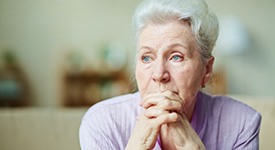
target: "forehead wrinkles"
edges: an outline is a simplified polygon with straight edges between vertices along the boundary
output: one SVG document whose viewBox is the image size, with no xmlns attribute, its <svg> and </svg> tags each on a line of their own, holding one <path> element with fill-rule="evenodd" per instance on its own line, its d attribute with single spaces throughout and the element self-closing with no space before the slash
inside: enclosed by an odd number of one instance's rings
<svg viewBox="0 0 275 150">
<path fill-rule="evenodd" d="M 158 50 L 167 48 L 171 45 L 179 44 L 184 46 L 186 49 L 191 50 L 193 46 L 194 37 L 193 36 L 187 25 L 179 24 L 169 24 L 167 25 L 149 25 L 142 30 L 139 37 L 138 42 L 138 51 L 144 47 L 149 47 L 154 50 Z"/>
</svg>

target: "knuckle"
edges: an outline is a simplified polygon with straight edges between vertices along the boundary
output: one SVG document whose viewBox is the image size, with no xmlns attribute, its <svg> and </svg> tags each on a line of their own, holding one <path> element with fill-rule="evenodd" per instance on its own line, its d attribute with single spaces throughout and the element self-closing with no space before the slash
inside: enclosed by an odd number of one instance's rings
<svg viewBox="0 0 275 150">
<path fill-rule="evenodd" d="M 180 120 L 179 119 L 179 115 L 175 113 L 174 121 Z"/>
<path fill-rule="evenodd" d="M 163 109 L 159 109 L 159 114 L 165 114 L 167 112 Z"/>
<path fill-rule="evenodd" d="M 165 91 L 164 94 L 167 96 L 171 96 L 173 93 L 174 92 L 167 90 L 169 91 Z"/>
<path fill-rule="evenodd" d="M 171 106 L 171 102 L 167 100 L 165 101 L 163 101 L 162 106 L 162 107 L 166 107 L 164 108 Z"/>
<path fill-rule="evenodd" d="M 181 110 L 182 109 L 182 105 L 179 103 L 177 103 L 176 106 L 177 110 Z"/>
</svg>

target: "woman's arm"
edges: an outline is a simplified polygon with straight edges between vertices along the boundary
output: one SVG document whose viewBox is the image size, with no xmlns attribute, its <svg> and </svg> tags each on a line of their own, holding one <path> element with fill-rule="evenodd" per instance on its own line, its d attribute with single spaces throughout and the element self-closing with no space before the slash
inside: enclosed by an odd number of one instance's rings
<svg viewBox="0 0 275 150">
<path fill-rule="evenodd" d="M 117 149 L 114 144 L 108 136 L 102 131 L 101 126 L 100 126 L 96 124 L 92 124 L 94 126 L 92 127 L 91 127 L 91 123 L 89 123 L 85 120 L 82 120 L 80 127 L 79 134 L 81 150 L 90 150 L 95 149 L 100 150 L 100 149 L 104 150 L 113 149 Z M 96 121 L 94 122 L 96 123 Z"/>
<path fill-rule="evenodd" d="M 234 145 L 234 150 L 258 150 L 259 148 L 259 135 L 261 120 L 261 115 L 257 112 L 255 114 L 252 119 L 248 120 L 247 121 L 242 131 L 238 136 L 238 138 L 235 144 Z"/>
</svg>

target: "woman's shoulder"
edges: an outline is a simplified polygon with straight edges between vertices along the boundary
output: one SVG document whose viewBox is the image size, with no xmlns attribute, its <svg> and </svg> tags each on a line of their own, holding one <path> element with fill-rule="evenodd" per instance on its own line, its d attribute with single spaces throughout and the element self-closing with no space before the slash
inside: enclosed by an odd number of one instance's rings
<svg viewBox="0 0 275 150">
<path fill-rule="evenodd" d="M 260 127 L 261 121 L 261 114 L 251 107 L 244 103 L 236 99 L 226 96 L 219 96 L 215 95 L 213 96 L 203 93 L 202 92 L 202 96 L 200 100 L 202 108 L 204 108 L 206 116 L 205 116 L 207 124 L 212 124 L 205 129 L 207 136 L 215 138 L 218 137 L 220 146 L 222 145 L 225 147 L 234 147 L 240 145 L 244 143 L 250 143 L 256 139 L 257 139 Z M 216 129 L 218 130 L 213 130 L 213 128 Z M 215 124 L 212 123 L 215 122 Z"/>
<path fill-rule="evenodd" d="M 258 127 L 261 121 L 261 114 L 258 112 L 253 108 L 242 102 L 238 100 L 228 96 L 214 95 L 213 96 L 203 93 L 204 100 L 203 105 L 205 105 L 206 111 L 208 115 L 208 117 L 213 119 L 214 120 L 219 120 L 223 122 L 227 122 L 227 123 L 236 125 L 241 124 L 244 126 L 248 124 L 253 124 Z"/>
<path fill-rule="evenodd" d="M 253 108 L 242 102 L 241 101 L 228 96 L 216 95 L 210 95 L 203 93 L 203 98 L 202 103 L 204 106 L 207 117 L 211 120 L 218 120 L 223 122 L 227 122 L 230 124 L 241 125 L 250 124 L 253 122 L 257 127 L 261 121 L 261 114 L 258 112 Z"/>
<path fill-rule="evenodd" d="M 103 100 L 90 107 L 85 114 L 83 118 L 84 120 L 98 116 L 102 116 L 106 117 L 109 115 L 115 115 L 123 113 L 127 113 L 129 114 L 133 113 L 137 110 L 139 105 L 138 104 L 140 100 L 140 98 L 139 93 L 130 93 L 132 94 L 127 94 L 113 97 L 105 100 Z"/>
<path fill-rule="evenodd" d="M 252 114 L 258 113 L 255 109 L 251 107 L 237 99 L 228 96 L 220 95 L 210 95 L 202 92 L 203 98 L 205 103 L 209 110 L 210 107 L 212 111 L 213 110 L 219 109 L 221 111 L 228 111 L 232 113 L 236 113 L 236 112 L 249 114 L 254 115 Z"/>
<path fill-rule="evenodd" d="M 126 144 L 130 135 L 133 127 L 136 120 L 136 115 L 139 109 L 139 105 L 138 104 L 140 100 L 138 92 L 133 94 L 128 94 L 115 97 L 102 101 L 90 107 L 85 114 L 81 122 L 80 129 L 80 138 L 83 139 L 83 143 L 87 142 L 90 146 L 90 148 L 96 146 L 100 146 L 104 149 L 121 149 L 121 147 L 125 147 L 125 142 Z M 89 139 L 89 141 L 86 140 Z"/>
</svg>

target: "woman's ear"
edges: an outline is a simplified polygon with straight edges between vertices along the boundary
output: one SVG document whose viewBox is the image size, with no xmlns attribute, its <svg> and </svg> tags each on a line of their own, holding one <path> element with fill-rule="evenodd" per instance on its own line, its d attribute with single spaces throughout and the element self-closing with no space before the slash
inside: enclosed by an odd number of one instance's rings
<svg viewBox="0 0 275 150">
<path fill-rule="evenodd" d="M 211 77 L 213 70 L 213 66 L 215 58 L 212 56 L 206 63 L 205 67 L 205 71 L 204 78 L 203 78 L 201 86 L 204 88 L 206 83 L 208 82 Z"/>
</svg>

